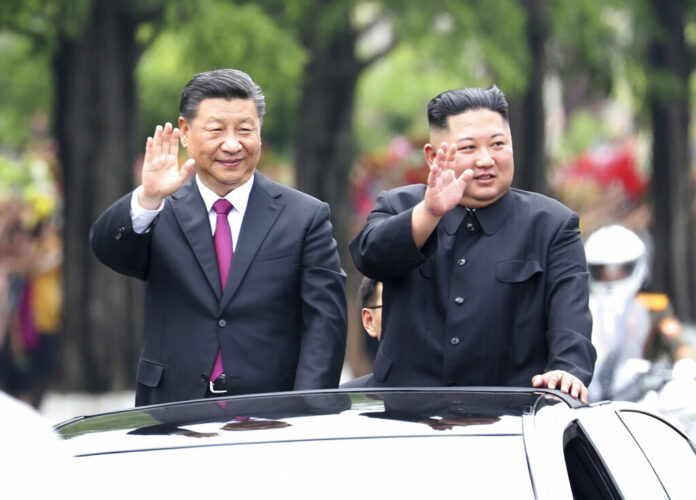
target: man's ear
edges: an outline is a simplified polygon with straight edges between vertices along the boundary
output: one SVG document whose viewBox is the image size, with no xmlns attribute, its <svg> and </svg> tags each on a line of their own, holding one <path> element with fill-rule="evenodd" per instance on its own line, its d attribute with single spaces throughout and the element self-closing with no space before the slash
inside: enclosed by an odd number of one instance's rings
<svg viewBox="0 0 696 500">
<path fill-rule="evenodd" d="M 189 138 L 190 128 L 186 120 L 181 116 L 178 119 L 178 123 L 180 131 L 180 140 L 182 147 L 187 148 Z"/>
<path fill-rule="evenodd" d="M 372 310 L 366 308 L 362 308 L 361 313 L 362 317 L 362 321 L 364 328 L 370 337 L 377 338 L 377 333 L 375 329 L 375 323 L 373 314 Z"/>
<path fill-rule="evenodd" d="M 426 161 L 429 166 L 432 165 L 435 160 L 436 155 L 437 151 L 430 143 L 426 143 L 428 144 L 425 144 L 423 149 L 425 158 Z"/>
</svg>

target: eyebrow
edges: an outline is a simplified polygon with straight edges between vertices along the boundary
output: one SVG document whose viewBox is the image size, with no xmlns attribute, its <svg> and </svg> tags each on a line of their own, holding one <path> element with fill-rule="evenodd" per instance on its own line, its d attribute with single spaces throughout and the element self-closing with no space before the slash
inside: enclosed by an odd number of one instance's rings
<svg viewBox="0 0 696 500">
<path fill-rule="evenodd" d="M 472 137 L 462 137 L 455 142 L 458 143 L 465 141 L 473 141 L 476 139 Z M 495 133 L 488 137 L 491 139 L 498 137 L 503 137 L 504 139 L 505 135 L 503 133 L 497 132 L 499 133 Z"/>
<path fill-rule="evenodd" d="M 231 122 L 235 124 L 249 123 L 254 124 L 254 119 L 250 116 L 246 116 L 235 120 L 231 120 L 217 116 L 211 116 L 206 120 L 205 124 L 218 123 L 225 124 Z"/>
</svg>

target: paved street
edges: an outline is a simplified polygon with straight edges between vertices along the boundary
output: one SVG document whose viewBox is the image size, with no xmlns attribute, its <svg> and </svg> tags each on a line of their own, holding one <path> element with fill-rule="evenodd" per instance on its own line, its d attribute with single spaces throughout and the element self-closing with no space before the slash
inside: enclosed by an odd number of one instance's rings
<svg viewBox="0 0 696 500">
<path fill-rule="evenodd" d="M 134 407 L 134 392 L 130 391 L 100 394 L 74 393 L 59 393 L 51 392 L 46 395 L 39 412 L 52 424 L 56 424 L 77 416 L 86 415 Z"/>
</svg>

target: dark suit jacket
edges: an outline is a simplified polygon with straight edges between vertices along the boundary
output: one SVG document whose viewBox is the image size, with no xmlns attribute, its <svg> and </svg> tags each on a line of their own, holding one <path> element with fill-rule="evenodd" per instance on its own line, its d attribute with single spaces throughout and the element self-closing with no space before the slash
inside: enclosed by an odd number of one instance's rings
<svg viewBox="0 0 696 500">
<path fill-rule="evenodd" d="M 222 351 L 228 389 L 234 394 L 337 387 L 345 353 L 346 327 L 345 274 L 341 268 L 329 218 L 329 205 L 300 192 L 271 181 L 256 172 L 224 294 L 221 286 L 213 239 L 205 206 L 194 178 L 167 199 L 163 210 L 145 235 L 133 232 L 130 215 L 131 193 L 115 203 L 93 225 L 90 238 L 95 256 L 114 270 L 146 281 L 144 338 L 137 374 L 136 405 L 141 405 L 204 397 L 210 372 L 219 347 Z"/>
<path fill-rule="evenodd" d="M 366 276 L 383 282 L 382 337 L 374 368 L 374 380 L 381 386 L 439 386 L 443 385 L 478 386 L 531 386 L 531 376 L 553 369 L 567 370 L 589 384 L 596 356 L 590 338 L 592 321 L 588 306 L 588 276 L 583 245 L 578 227 L 578 216 L 558 202 L 538 194 L 511 189 L 497 202 L 472 214 L 464 207 L 458 207 L 446 214 L 421 251 L 414 245 L 411 229 L 412 208 L 424 198 L 425 185 L 412 185 L 381 193 L 365 227 L 349 244 L 357 269 Z"/>
</svg>

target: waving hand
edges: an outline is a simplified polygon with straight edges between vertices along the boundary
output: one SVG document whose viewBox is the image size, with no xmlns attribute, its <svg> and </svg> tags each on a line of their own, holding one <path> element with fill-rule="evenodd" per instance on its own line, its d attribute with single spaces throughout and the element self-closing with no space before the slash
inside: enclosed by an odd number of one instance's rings
<svg viewBox="0 0 696 500">
<path fill-rule="evenodd" d="M 180 166 L 178 157 L 180 132 L 178 128 L 173 129 L 171 123 L 166 123 L 164 127 L 158 125 L 155 130 L 154 136 L 147 139 L 145 156 L 142 171 L 142 190 L 138 201 L 144 209 L 156 209 L 165 197 L 175 192 L 190 178 L 194 171 L 194 159 L 189 159 Z"/>
<path fill-rule="evenodd" d="M 466 187 L 473 178 L 473 172 L 470 168 L 465 170 L 457 177 L 455 170 L 455 157 L 457 149 L 456 144 L 448 144 L 443 142 L 434 160 L 430 166 L 426 190 L 423 201 L 414 207 L 411 223 L 414 242 L 418 248 L 422 247 L 433 232 L 442 216 L 460 203 Z"/>
</svg>

